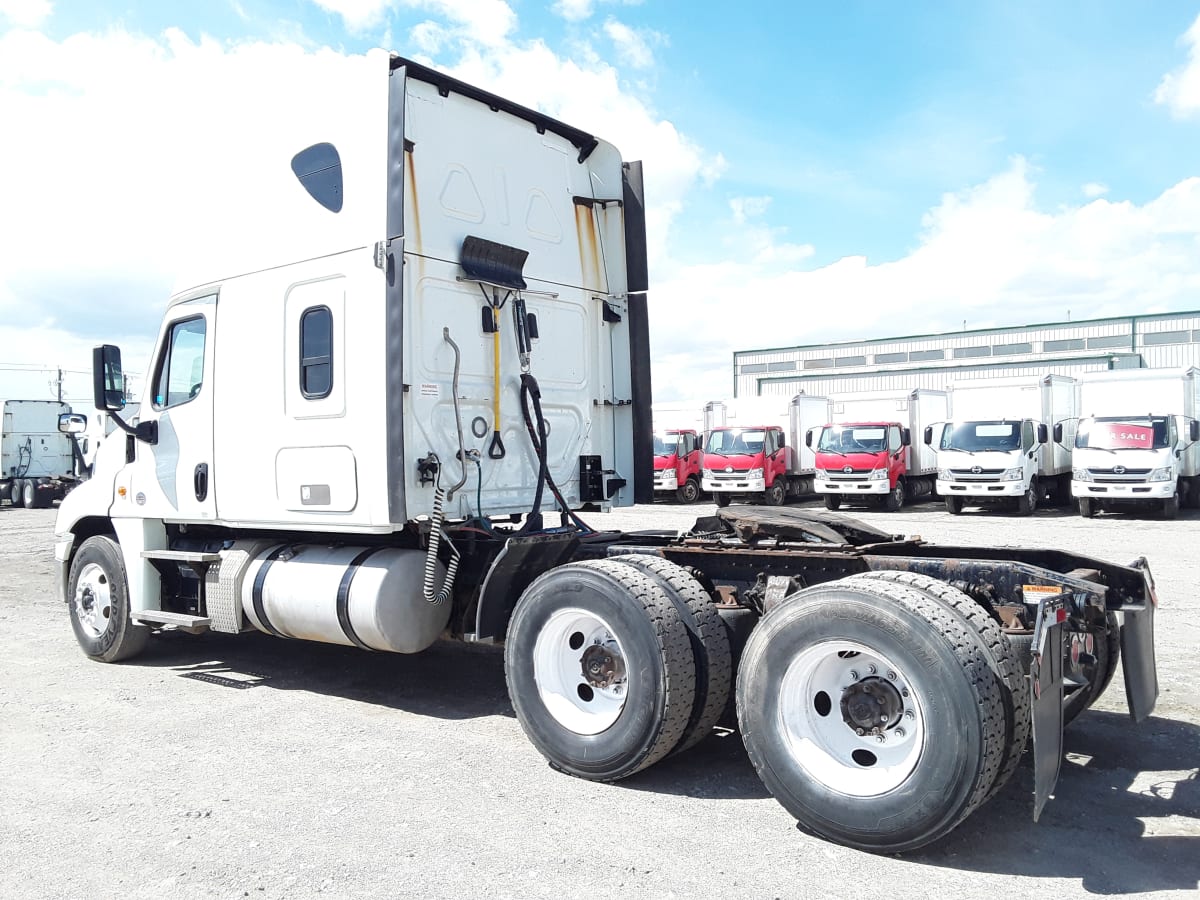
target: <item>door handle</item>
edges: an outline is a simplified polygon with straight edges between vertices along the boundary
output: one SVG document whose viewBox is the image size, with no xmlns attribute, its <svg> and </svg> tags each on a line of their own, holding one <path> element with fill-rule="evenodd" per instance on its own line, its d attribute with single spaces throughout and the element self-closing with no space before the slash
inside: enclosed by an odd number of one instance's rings
<svg viewBox="0 0 1200 900">
<path fill-rule="evenodd" d="M 195 467 L 194 474 L 194 490 L 197 501 L 202 501 L 206 500 L 208 492 L 208 463 L 200 463 Z"/>
</svg>

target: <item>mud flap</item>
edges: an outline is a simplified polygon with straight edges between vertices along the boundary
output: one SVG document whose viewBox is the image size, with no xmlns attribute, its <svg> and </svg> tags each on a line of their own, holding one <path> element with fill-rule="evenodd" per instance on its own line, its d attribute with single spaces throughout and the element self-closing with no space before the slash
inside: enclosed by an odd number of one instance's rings
<svg viewBox="0 0 1200 900">
<path fill-rule="evenodd" d="M 1121 632 L 1121 644 L 1123 671 L 1128 705 L 1132 719 L 1136 722 L 1141 722 L 1153 712 L 1158 695 L 1158 684 L 1154 643 L 1154 615 L 1157 599 L 1152 576 L 1144 559 L 1139 559 L 1132 566 L 1141 569 L 1145 582 L 1146 598 L 1143 604 L 1126 604 L 1121 609 L 1123 620 Z"/>
<path fill-rule="evenodd" d="M 1049 796 L 1053 793 L 1059 775 L 1063 750 L 1063 625 L 1067 619 L 1068 596 L 1061 594 L 1043 599 L 1039 605 L 1033 638 L 1030 677 L 1034 771 L 1034 821 L 1037 822 Z"/>
<path fill-rule="evenodd" d="M 484 643 L 502 639 L 505 633 L 509 617 L 517 600 L 536 576 L 571 559 L 579 545 L 579 534 L 575 532 L 549 532 L 535 535 L 509 537 L 493 562 L 481 586 L 476 618 L 476 631 L 472 639 Z"/>
</svg>

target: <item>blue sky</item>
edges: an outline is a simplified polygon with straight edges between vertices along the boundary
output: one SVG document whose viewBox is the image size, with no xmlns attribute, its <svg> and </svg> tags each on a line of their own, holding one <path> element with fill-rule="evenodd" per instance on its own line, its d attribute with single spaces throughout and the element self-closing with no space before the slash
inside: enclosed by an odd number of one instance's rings
<svg viewBox="0 0 1200 900">
<path fill-rule="evenodd" d="M 1200 2 L 1033 2 L 777 4 L 600 0 L 219 0 L 203 4 L 129 2 L 113 7 L 75 0 L 0 0 L 0 109 L 23 145 L 0 150 L 0 162 L 35 171 L 66 100 L 40 101 L 47 79 L 62 80 L 94 110 L 111 106 L 113 122 L 138 106 L 137 89 L 106 93 L 81 73 L 59 75 L 44 62 L 57 52 L 119 69 L 136 86 L 140 65 L 151 82 L 206 41 L 213 43 L 214 96 L 221 96 L 221 66 L 248 45 L 289 45 L 313 57 L 323 48 L 348 57 L 378 45 L 431 63 L 608 137 L 629 156 L 645 155 L 652 213 L 652 322 L 655 357 L 672 371 L 655 379 L 659 397 L 681 393 L 673 374 L 711 396 L 728 393 L 732 350 L 954 328 L 1012 324 L 1083 316 L 1200 307 Z M 138 239 L 149 213 L 124 221 L 128 238 L 96 256 L 84 277 L 69 277 L 53 254 L 31 251 L 0 265 L 0 337 L 15 362 L 87 368 L 62 357 L 108 337 L 148 345 L 170 283 L 168 249 L 152 252 L 153 235 Z M 104 310 L 122 309 L 120 334 L 104 334 Z M 12 239 L 32 241 L 37 228 L 10 225 Z M 73 194 L 87 207 L 87 181 Z M 678 328 L 699 311 L 703 324 Z"/>
</svg>

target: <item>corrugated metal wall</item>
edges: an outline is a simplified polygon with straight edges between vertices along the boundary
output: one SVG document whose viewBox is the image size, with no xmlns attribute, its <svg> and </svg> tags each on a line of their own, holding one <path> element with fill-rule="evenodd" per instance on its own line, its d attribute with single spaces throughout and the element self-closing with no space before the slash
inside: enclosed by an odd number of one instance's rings
<svg viewBox="0 0 1200 900">
<path fill-rule="evenodd" d="M 796 347 L 741 351 L 734 353 L 734 389 L 738 397 L 759 394 L 790 395 L 802 390 L 811 393 L 885 390 L 899 388 L 944 389 L 954 377 L 996 377 L 1044 372 L 1072 375 L 1112 368 L 1200 366 L 1200 310 L 1178 313 L 1035 325 Z"/>
</svg>

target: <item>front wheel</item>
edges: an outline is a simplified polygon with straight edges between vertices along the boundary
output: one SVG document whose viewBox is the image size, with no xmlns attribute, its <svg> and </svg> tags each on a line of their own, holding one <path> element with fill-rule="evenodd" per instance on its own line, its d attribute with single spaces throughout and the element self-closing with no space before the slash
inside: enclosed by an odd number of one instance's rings
<svg viewBox="0 0 1200 900">
<path fill-rule="evenodd" d="M 1163 519 L 1173 520 L 1177 518 L 1181 506 L 1178 488 L 1175 493 L 1170 497 L 1163 500 L 1161 511 Z"/>
<path fill-rule="evenodd" d="M 961 515 L 963 510 L 964 502 L 963 497 L 945 496 L 944 501 L 945 507 L 948 512 L 953 515 Z"/>
<path fill-rule="evenodd" d="M 1017 509 L 1018 515 L 1024 516 L 1028 516 L 1033 514 L 1037 507 L 1038 491 L 1036 480 L 1030 482 L 1030 484 L 1023 495 L 1017 500 Z"/>
<path fill-rule="evenodd" d="M 824 504 L 827 509 L 832 511 L 840 508 L 842 500 L 839 494 L 824 494 Z"/>
<path fill-rule="evenodd" d="M 738 723 L 751 760 L 767 788 L 807 832 L 853 847 L 880 853 L 918 849 L 948 833 L 986 799 L 1005 753 L 1005 714 L 1000 686 L 968 625 L 927 595 L 902 585 L 839 581 L 804 590 L 765 616 L 749 638 L 740 667 L 737 688 Z"/>
<path fill-rule="evenodd" d="M 764 491 L 764 500 L 767 506 L 778 506 L 783 505 L 786 496 L 786 492 L 783 484 L 777 481 Z"/>
<path fill-rule="evenodd" d="M 713 496 L 717 507 L 727 507 L 731 501 L 731 495 L 727 492 L 714 492 Z"/>
<path fill-rule="evenodd" d="M 687 479 L 676 491 L 676 498 L 680 503 L 689 504 L 696 502 L 700 495 L 700 490 L 698 482 L 694 476 Z"/>
<path fill-rule="evenodd" d="M 898 479 L 895 486 L 888 493 L 885 498 L 885 506 L 888 511 L 898 511 L 904 506 L 906 499 L 905 485 L 903 479 Z"/>
<path fill-rule="evenodd" d="M 1094 517 L 1096 510 L 1095 502 L 1090 499 L 1082 497 L 1078 499 L 1078 510 L 1081 517 L 1088 518 Z"/>
<path fill-rule="evenodd" d="M 103 662 L 115 662 L 135 656 L 145 648 L 150 628 L 132 622 L 127 577 L 119 546 L 111 537 L 95 536 L 84 541 L 71 563 L 68 586 L 68 602 L 72 628 L 81 647 L 87 656 Z"/>
<path fill-rule="evenodd" d="M 695 700 L 695 662 L 687 629 L 673 601 L 654 576 L 614 559 L 563 565 L 541 575 L 521 594 L 509 626 L 504 655 L 507 685 L 516 716 L 529 739 L 556 769 L 591 780 L 616 781 L 657 762 L 677 745 L 687 729 Z"/>
</svg>

